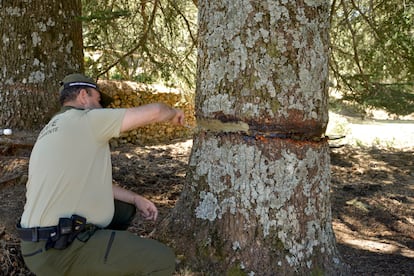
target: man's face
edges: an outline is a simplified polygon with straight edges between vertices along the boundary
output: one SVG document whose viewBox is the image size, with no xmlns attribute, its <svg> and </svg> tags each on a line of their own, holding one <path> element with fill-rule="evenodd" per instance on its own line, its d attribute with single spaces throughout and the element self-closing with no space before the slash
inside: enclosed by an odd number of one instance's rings
<svg viewBox="0 0 414 276">
<path fill-rule="evenodd" d="M 100 103 L 100 94 L 96 89 L 92 88 L 87 88 L 88 96 L 86 100 L 87 102 L 85 106 L 85 108 L 90 109 L 98 108 L 102 108 L 101 104 Z"/>
</svg>

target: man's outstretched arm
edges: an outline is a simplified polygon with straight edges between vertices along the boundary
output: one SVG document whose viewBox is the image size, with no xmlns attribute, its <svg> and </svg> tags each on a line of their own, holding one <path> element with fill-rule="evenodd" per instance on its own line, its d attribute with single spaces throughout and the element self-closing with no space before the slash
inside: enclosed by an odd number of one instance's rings
<svg viewBox="0 0 414 276">
<path fill-rule="evenodd" d="M 147 125 L 152 123 L 163 122 L 170 122 L 176 125 L 184 125 L 184 115 L 183 111 L 171 107 L 165 104 L 161 103 L 152 103 L 154 104 L 149 104 L 138 107 L 128 108 L 124 117 L 121 128 L 121 132 L 123 132 Z"/>
</svg>

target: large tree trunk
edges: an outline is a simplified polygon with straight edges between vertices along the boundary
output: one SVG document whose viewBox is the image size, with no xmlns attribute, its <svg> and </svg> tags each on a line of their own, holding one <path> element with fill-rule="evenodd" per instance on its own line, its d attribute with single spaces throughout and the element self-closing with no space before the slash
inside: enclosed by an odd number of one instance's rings
<svg viewBox="0 0 414 276">
<path fill-rule="evenodd" d="M 328 143 L 323 136 L 328 120 L 327 102 L 329 1 L 237 1 L 211 0 L 199 2 L 199 46 L 196 106 L 199 131 L 195 136 L 186 185 L 174 211 L 167 222 L 176 249 L 187 258 L 186 264 L 197 270 L 217 275 L 242 272 L 251 275 L 339 275 L 347 272 L 338 254 L 331 222 L 330 199 L 330 167 Z"/>
<path fill-rule="evenodd" d="M 59 107 L 58 100 L 59 81 L 68 73 L 82 70 L 83 58 L 82 27 L 79 17 L 81 13 L 81 0 L 62 1 L 54 0 L 30 0 L 26 1 L 4 0 L 0 2 L 0 23 L 1 37 L 0 46 L 1 50 L 0 63 L 1 67 L 0 80 L 0 128 L 7 127 L 22 129 L 39 129 Z"/>
</svg>

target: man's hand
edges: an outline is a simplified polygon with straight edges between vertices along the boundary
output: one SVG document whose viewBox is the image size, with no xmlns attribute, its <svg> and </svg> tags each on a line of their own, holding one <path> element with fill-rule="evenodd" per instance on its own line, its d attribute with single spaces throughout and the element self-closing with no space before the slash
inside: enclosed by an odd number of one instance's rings
<svg viewBox="0 0 414 276">
<path fill-rule="evenodd" d="M 134 198 L 134 203 L 138 210 L 141 211 L 141 214 L 145 220 L 151 220 L 155 221 L 157 219 L 158 215 L 158 211 L 154 203 L 147 199 L 137 194 Z"/>
<path fill-rule="evenodd" d="M 114 198 L 118 200 L 122 201 L 135 205 L 137 209 L 141 212 L 142 216 L 147 220 L 151 220 L 155 221 L 157 219 L 158 215 L 158 211 L 155 205 L 149 200 L 139 195 L 132 191 L 123 188 L 117 185 L 113 184 L 113 190 Z"/>
<path fill-rule="evenodd" d="M 121 128 L 121 132 L 123 132 L 154 123 L 163 122 L 170 122 L 176 125 L 185 125 L 185 119 L 184 112 L 181 110 L 173 108 L 165 104 L 161 103 L 153 103 L 137 107 L 127 109 L 123 120 Z"/>
<path fill-rule="evenodd" d="M 171 120 L 171 122 L 172 124 L 184 126 L 185 122 L 185 116 L 183 111 L 179 109 L 174 109 L 176 108 L 172 109 L 175 111 L 175 115 Z"/>
</svg>

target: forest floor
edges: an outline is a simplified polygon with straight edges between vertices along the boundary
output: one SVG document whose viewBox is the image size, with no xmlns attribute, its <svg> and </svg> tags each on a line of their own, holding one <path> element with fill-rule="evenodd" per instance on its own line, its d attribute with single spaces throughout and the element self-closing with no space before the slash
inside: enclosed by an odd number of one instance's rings
<svg viewBox="0 0 414 276">
<path fill-rule="evenodd" d="M 352 266 L 353 275 L 413 275 L 414 267 L 414 121 L 393 125 L 394 128 L 385 128 L 386 124 L 382 122 L 347 125 L 351 130 L 344 139 L 335 141 L 331 153 L 332 187 L 332 205 L 333 225 L 339 249 L 344 261 Z M 160 213 L 160 221 L 173 207 L 183 187 L 187 164 L 192 144 L 191 139 L 166 145 L 148 146 L 140 146 L 125 144 L 112 149 L 113 173 L 115 181 L 153 200 L 158 206 Z M 36 135 L 32 133 L 17 133 L 11 136 L 0 136 L 0 275 L 30 275 L 23 262 L 19 250 L 19 245 L 14 226 L 23 209 L 29 155 Z M 130 230 L 144 236 L 151 236 L 157 225 L 140 220 L 137 216 Z M 370 141 L 366 140 L 368 135 L 373 135 Z M 394 138 L 388 137 L 391 133 L 396 134 Z M 185 275 L 180 270 L 176 275 Z"/>
</svg>

